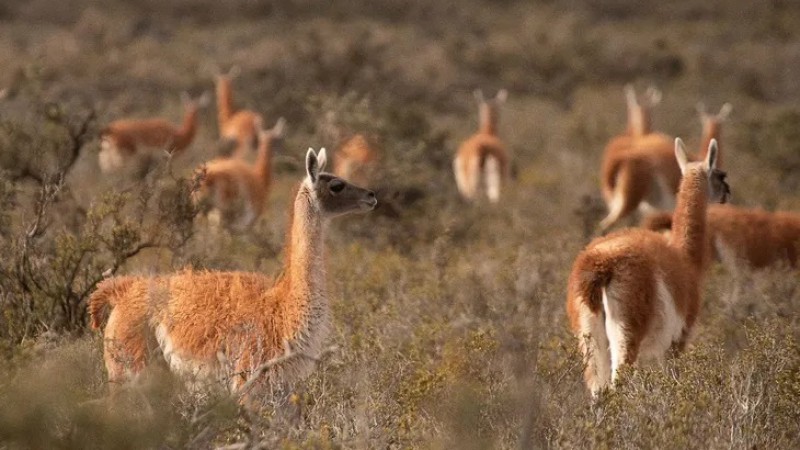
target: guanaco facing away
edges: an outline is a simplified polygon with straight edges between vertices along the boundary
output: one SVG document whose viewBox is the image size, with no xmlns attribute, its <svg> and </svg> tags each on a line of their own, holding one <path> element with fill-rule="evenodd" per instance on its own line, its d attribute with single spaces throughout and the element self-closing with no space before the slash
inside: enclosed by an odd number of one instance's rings
<svg viewBox="0 0 800 450">
<path fill-rule="evenodd" d="M 373 210 L 377 203 L 374 193 L 323 171 L 326 160 L 325 148 L 317 154 L 310 148 L 306 156 L 306 176 L 300 185 L 290 210 L 291 218 L 286 241 L 284 268 L 276 280 L 262 274 L 241 272 L 185 271 L 153 277 L 125 276 L 110 278 L 100 283 L 88 302 L 92 328 L 101 328 L 105 309 L 111 309 L 104 331 L 104 358 L 110 382 L 115 384 L 127 381 L 141 372 L 160 351 L 172 372 L 196 381 L 221 382 L 237 395 L 245 383 L 263 388 L 301 379 L 311 372 L 314 363 L 308 358 L 295 358 L 273 367 L 254 383 L 248 379 L 260 365 L 283 354 L 287 349 L 314 357 L 318 355 L 329 331 L 330 314 L 327 294 L 324 249 L 325 229 L 330 218 L 353 212 Z"/>
<path fill-rule="evenodd" d="M 508 179 L 510 162 L 508 153 L 504 144 L 497 136 L 497 128 L 500 107 L 507 100 L 507 91 L 503 89 L 498 92 L 494 98 L 486 100 L 481 90 L 476 90 L 474 94 L 479 106 L 479 131 L 462 143 L 458 150 L 453 163 L 453 168 L 458 189 L 462 197 L 467 200 L 474 200 L 482 184 L 490 202 L 496 203 L 499 199 L 502 183 Z"/>
<path fill-rule="evenodd" d="M 600 223 L 599 228 L 603 234 L 622 219 L 637 209 L 646 216 L 660 210 L 670 210 L 674 207 L 675 197 L 681 178 L 680 170 L 674 159 L 671 140 L 668 136 L 658 133 L 650 133 L 640 136 L 630 136 L 629 147 L 606 152 L 602 166 L 601 179 L 602 191 L 610 212 Z M 694 161 L 704 160 L 712 138 L 719 142 L 721 131 L 721 125 L 727 118 L 732 108 L 730 104 L 725 103 L 718 114 L 708 114 L 702 104 L 698 104 L 698 111 L 703 129 L 700 150 L 696 156 L 689 158 Z M 721 168 L 721 159 L 716 165 Z"/>
<path fill-rule="evenodd" d="M 652 109 L 663 99 L 660 91 L 652 87 L 648 89 L 641 102 L 631 84 L 625 86 L 625 92 L 628 115 L 628 125 L 625 133 L 612 139 L 605 147 L 601 167 L 601 192 L 609 211 L 607 216 L 599 224 L 600 232 L 605 233 L 620 220 L 638 208 L 647 210 L 671 208 L 680 178 L 679 170 L 675 161 L 672 140 L 669 136 L 652 131 Z"/>
<path fill-rule="evenodd" d="M 232 156 L 239 158 L 248 156 L 249 152 L 256 146 L 258 131 L 263 125 L 263 119 L 261 115 L 253 111 L 244 109 L 236 110 L 233 103 L 232 82 L 241 72 L 238 66 L 234 66 L 226 73 L 217 73 L 216 78 L 216 90 L 218 113 L 218 126 L 221 140 L 235 143 L 235 148 Z"/>
<path fill-rule="evenodd" d="M 787 264 L 791 267 L 797 267 L 800 256 L 800 213 L 795 213 L 782 211 L 770 212 L 756 208 L 746 208 L 730 205 L 711 205 L 708 210 L 707 219 L 709 252 L 731 272 L 737 275 L 741 269 L 760 269 L 782 263 Z M 657 213 L 643 219 L 641 227 L 655 231 L 665 231 L 672 228 L 672 215 L 665 213 Z"/>
<path fill-rule="evenodd" d="M 285 120 L 281 117 L 271 130 L 259 130 L 259 140 L 257 158 L 253 165 L 240 158 L 220 158 L 207 162 L 196 173 L 201 177 L 198 190 L 194 198 L 197 203 L 207 202 L 211 209 L 207 216 L 212 222 L 221 221 L 239 231 L 249 228 L 264 211 L 272 179 L 272 164 L 273 152 L 282 145 L 285 131 Z"/>
<path fill-rule="evenodd" d="M 185 112 L 183 123 L 179 126 L 173 124 L 162 118 L 142 119 L 124 119 L 111 122 L 100 132 L 101 146 L 99 157 L 99 164 L 102 172 L 109 173 L 134 165 L 141 165 L 146 168 L 151 159 L 164 152 L 174 155 L 182 152 L 192 141 L 196 133 L 198 110 L 208 104 L 209 98 L 206 92 L 195 101 L 185 91 L 182 95 Z"/>
<path fill-rule="evenodd" d="M 371 180 L 372 171 L 377 160 L 377 154 L 367 139 L 363 134 L 358 133 L 345 140 L 337 150 L 334 156 L 334 168 L 333 172 L 337 175 L 361 184 L 368 184 Z"/>
<path fill-rule="evenodd" d="M 616 379 L 621 365 L 649 359 L 661 360 L 670 348 L 680 351 L 686 346 L 699 311 L 701 280 L 706 264 L 706 209 L 708 201 L 726 202 L 730 194 L 724 173 L 716 168 L 718 149 L 716 141 L 711 141 L 706 159 L 701 162 L 690 162 L 681 139 L 675 139 L 675 153 L 682 175 L 674 216 L 674 231 L 669 239 L 652 231 L 640 229 L 627 229 L 593 240 L 576 258 L 568 282 L 566 307 L 572 330 L 578 339 L 585 364 L 584 378 L 593 396 Z"/>
</svg>

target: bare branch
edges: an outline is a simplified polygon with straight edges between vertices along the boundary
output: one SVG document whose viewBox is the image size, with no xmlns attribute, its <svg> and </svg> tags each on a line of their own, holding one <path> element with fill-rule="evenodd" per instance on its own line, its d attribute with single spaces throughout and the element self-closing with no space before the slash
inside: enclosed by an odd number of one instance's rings
<svg viewBox="0 0 800 450">
<path fill-rule="evenodd" d="M 272 368 L 278 365 L 294 359 L 308 359 L 317 362 L 321 361 L 326 355 L 337 352 L 340 349 L 336 346 L 330 346 L 322 350 L 318 356 L 313 356 L 303 352 L 293 352 L 286 344 L 284 348 L 285 351 L 283 355 L 271 359 L 257 367 L 252 373 L 250 377 L 234 394 L 236 397 L 240 398 L 247 393 L 263 374 Z"/>
</svg>

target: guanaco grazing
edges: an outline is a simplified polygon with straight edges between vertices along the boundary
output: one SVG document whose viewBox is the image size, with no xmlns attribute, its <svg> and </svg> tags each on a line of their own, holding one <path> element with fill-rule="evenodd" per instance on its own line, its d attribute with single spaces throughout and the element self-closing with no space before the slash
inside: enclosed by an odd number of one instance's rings
<svg viewBox="0 0 800 450">
<path fill-rule="evenodd" d="M 165 151 L 170 154 L 179 154 L 191 143 L 196 133 L 198 110 L 207 105 L 209 96 L 205 93 L 196 100 L 191 99 L 187 93 L 182 93 L 182 100 L 184 104 L 185 114 L 181 126 L 175 125 L 162 118 L 142 119 L 122 119 L 110 123 L 100 132 L 101 146 L 99 157 L 100 170 L 105 173 L 110 173 L 135 164 L 148 163 L 150 159 Z"/>
<path fill-rule="evenodd" d="M 366 185 L 371 181 L 370 177 L 377 159 L 377 153 L 363 134 L 358 133 L 345 140 L 337 150 L 334 156 L 334 168 L 333 172 L 337 175 L 357 183 Z"/>
<path fill-rule="evenodd" d="M 271 130 L 259 130 L 257 159 L 253 165 L 240 158 L 220 158 L 207 162 L 196 173 L 201 177 L 195 200 L 199 203 L 208 202 L 211 209 L 207 217 L 223 221 L 234 229 L 241 231 L 250 227 L 261 215 L 264 211 L 272 179 L 272 159 L 274 150 L 282 144 L 285 130 L 285 120 L 281 117 Z"/>
<path fill-rule="evenodd" d="M 235 66 L 227 73 L 219 73 L 216 77 L 216 90 L 218 113 L 218 122 L 220 138 L 225 141 L 234 142 L 236 146 L 232 157 L 245 157 L 256 146 L 258 131 L 263 125 L 263 117 L 254 111 L 242 109 L 238 110 L 234 109 L 232 89 L 232 80 L 240 74 L 239 66 Z"/>
<path fill-rule="evenodd" d="M 500 198 L 501 185 L 509 176 L 509 156 L 505 146 L 497 135 L 497 129 L 500 107 L 507 100 L 507 91 L 503 89 L 499 91 L 493 99 L 485 99 L 481 90 L 476 90 L 474 94 L 479 106 L 479 131 L 461 144 L 453 161 L 453 168 L 458 189 L 464 199 L 469 200 L 474 200 L 480 188 L 483 187 L 490 202 L 496 203 Z"/>
<path fill-rule="evenodd" d="M 726 202 L 730 194 L 724 173 L 716 168 L 718 149 L 716 141 L 712 139 L 705 161 L 691 163 L 681 139 L 675 139 L 675 155 L 682 174 L 674 216 L 674 231 L 669 239 L 652 231 L 640 229 L 627 229 L 593 240 L 576 258 L 568 282 L 566 308 L 572 330 L 578 338 L 585 365 L 584 375 L 587 386 L 593 395 L 616 380 L 621 365 L 649 359 L 661 360 L 671 347 L 679 351 L 685 348 L 699 311 L 701 279 L 706 265 L 706 208 L 709 201 Z"/>
<path fill-rule="evenodd" d="M 198 271 L 186 270 L 162 276 L 119 276 L 101 282 L 88 301 L 92 327 L 101 328 L 105 310 L 110 309 L 104 332 L 104 358 L 110 383 L 122 383 L 140 373 L 160 351 L 170 370 L 196 382 L 207 380 L 221 382 L 236 394 L 245 383 L 263 388 L 301 379 L 311 372 L 314 363 L 307 358 L 295 358 L 271 368 L 253 385 L 248 378 L 262 364 L 284 354 L 286 349 L 316 357 L 329 332 L 330 313 L 327 295 L 324 244 L 325 229 L 330 218 L 353 212 L 373 210 L 377 203 L 374 193 L 323 171 L 326 160 L 325 148 L 318 155 L 310 148 L 306 156 L 306 176 L 300 185 L 291 207 L 283 271 L 276 279 L 257 273 Z"/>
<path fill-rule="evenodd" d="M 782 263 L 797 268 L 800 255 L 800 213 L 786 212 L 782 211 L 770 212 L 757 208 L 746 208 L 730 205 L 711 205 L 708 210 L 707 218 L 709 252 L 735 274 L 742 269 L 760 269 Z M 657 213 L 643 219 L 641 227 L 655 231 L 666 231 L 672 228 L 672 216 L 666 213 Z"/>
</svg>

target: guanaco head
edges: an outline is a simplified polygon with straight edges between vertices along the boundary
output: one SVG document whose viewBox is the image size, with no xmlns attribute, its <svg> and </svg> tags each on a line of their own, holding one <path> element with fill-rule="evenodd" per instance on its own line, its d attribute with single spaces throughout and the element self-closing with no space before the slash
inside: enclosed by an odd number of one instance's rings
<svg viewBox="0 0 800 450">
<path fill-rule="evenodd" d="M 207 92 L 203 92 L 200 96 L 196 98 L 192 98 L 188 92 L 185 91 L 181 93 L 181 99 L 185 110 L 187 114 L 192 113 L 196 113 L 200 109 L 204 108 L 209 105 L 210 101 L 210 94 Z"/>
<path fill-rule="evenodd" d="M 676 138 L 675 143 L 675 154 L 683 176 L 686 176 L 691 173 L 699 173 L 707 179 L 707 197 L 710 202 L 723 203 L 727 202 L 730 196 L 730 188 L 725 180 L 726 172 L 716 168 L 719 155 L 719 151 L 717 142 L 714 138 L 710 141 L 708 150 L 704 160 L 696 162 L 690 162 L 683 142 L 680 138 Z"/>
<path fill-rule="evenodd" d="M 239 76 L 241 73 L 241 69 L 238 65 L 234 65 L 226 72 L 222 72 L 218 67 L 214 67 L 214 71 L 215 77 L 218 83 L 221 82 L 226 82 L 228 83 Z"/>
<path fill-rule="evenodd" d="M 648 88 L 643 96 L 639 98 L 632 84 L 627 84 L 624 88 L 626 100 L 628 116 L 628 132 L 633 135 L 641 136 L 650 133 L 652 128 L 651 109 L 660 103 L 662 96 L 661 91 L 652 86 Z"/>
<path fill-rule="evenodd" d="M 724 103 L 717 114 L 712 114 L 708 113 L 705 105 L 703 102 L 699 102 L 696 106 L 697 111 L 704 126 L 708 123 L 712 122 L 719 123 L 726 121 L 730 114 L 732 110 L 732 105 L 729 103 Z"/>
<path fill-rule="evenodd" d="M 326 151 L 323 147 L 318 154 L 310 147 L 306 156 L 306 164 L 307 176 L 304 182 L 308 188 L 312 191 L 322 213 L 325 217 L 333 217 L 356 211 L 368 211 L 374 209 L 378 203 L 374 192 L 354 185 L 332 174 L 323 171 L 327 160 Z"/>
<path fill-rule="evenodd" d="M 720 128 L 720 124 L 726 121 L 732 110 L 732 105 L 729 103 L 724 103 L 717 114 L 708 113 L 703 102 L 698 102 L 696 108 L 702 124 L 704 138 L 709 139 L 714 138 L 719 139 Z"/>
<path fill-rule="evenodd" d="M 262 148 L 268 145 L 271 151 L 279 150 L 281 145 L 282 145 L 285 134 L 286 125 L 286 121 L 282 116 L 271 129 L 265 130 L 258 124 L 259 130 L 258 138 L 259 142 L 259 148 Z"/>
<path fill-rule="evenodd" d="M 474 95 L 479 105 L 479 129 L 483 132 L 491 134 L 495 134 L 497 129 L 497 125 L 499 118 L 499 109 L 501 105 L 505 103 L 508 94 L 504 88 L 498 91 L 495 97 L 491 99 L 485 99 L 482 90 L 479 89 L 474 91 Z"/>
</svg>

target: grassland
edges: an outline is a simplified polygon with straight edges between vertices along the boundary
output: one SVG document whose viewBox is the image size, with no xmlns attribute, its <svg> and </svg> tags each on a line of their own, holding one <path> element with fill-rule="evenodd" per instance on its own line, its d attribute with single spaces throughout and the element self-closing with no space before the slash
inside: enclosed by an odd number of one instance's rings
<svg viewBox="0 0 800 450">
<path fill-rule="evenodd" d="M 165 448 L 230 446 L 243 448 L 800 448 L 800 283 L 796 271 L 778 268 L 737 279 L 717 265 L 708 274 L 699 326 L 691 350 L 661 367 L 630 369 L 618 389 L 591 405 L 581 378 L 581 361 L 567 327 L 564 308 L 566 279 L 573 258 L 588 239 L 585 224 L 599 221 L 598 168 L 603 144 L 624 127 L 623 84 L 658 85 L 665 95 L 655 114 L 655 128 L 695 144 L 701 126 L 693 107 L 701 100 L 712 108 L 731 101 L 735 111 L 723 130 L 722 145 L 735 204 L 800 211 L 800 7 L 789 1 L 682 1 L 653 4 L 616 0 L 559 2 L 386 0 L 379 2 L 184 0 L 161 2 L 11 0 L 0 5 L 0 86 L 9 89 L 0 104 L 0 317 L 0 445 L 9 448 Z M 341 125 L 379 135 L 382 166 L 375 189 L 417 193 L 393 211 L 382 210 L 333 222 L 328 240 L 328 269 L 335 329 L 330 343 L 339 347 L 289 398 L 272 398 L 259 414 L 242 411 L 215 390 L 199 397 L 158 369 L 108 410 L 100 336 L 87 328 L 83 300 L 104 271 L 149 275 L 186 267 L 274 272 L 279 269 L 289 200 L 306 147 L 329 146 L 321 120 L 332 109 Z M 102 125 L 121 116 L 181 118 L 180 91 L 196 94 L 213 89 L 211 66 L 242 67 L 234 88 L 237 104 L 261 111 L 270 123 L 285 116 L 289 130 L 266 215 L 247 233 L 212 232 L 190 207 L 186 174 L 218 151 L 215 113 L 203 111 L 199 135 L 187 153 L 156 169 L 144 182 L 98 174 L 96 133 Z M 510 90 L 499 128 L 512 153 L 517 174 L 498 205 L 460 203 L 449 166 L 456 145 L 476 128 L 474 88 Z"/>
</svg>

